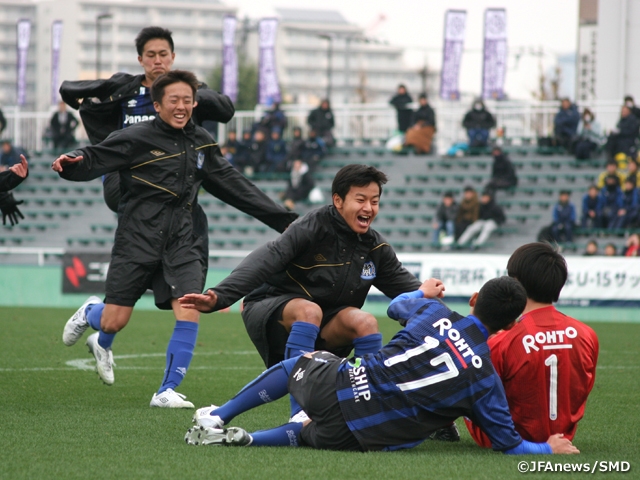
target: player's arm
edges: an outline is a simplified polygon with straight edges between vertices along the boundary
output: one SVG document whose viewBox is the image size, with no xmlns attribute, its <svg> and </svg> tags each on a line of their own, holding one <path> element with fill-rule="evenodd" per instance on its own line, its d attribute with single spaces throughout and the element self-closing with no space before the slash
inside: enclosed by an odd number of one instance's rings
<svg viewBox="0 0 640 480">
<path fill-rule="evenodd" d="M 377 276 L 372 284 L 387 296 L 392 299 L 404 293 L 418 290 L 422 283 L 413 274 L 403 267 L 392 247 L 387 244 L 379 247 L 381 251 L 380 265 L 377 266 Z"/>
<path fill-rule="evenodd" d="M 0 173 L 0 192 L 8 192 L 21 184 L 28 175 L 28 163 L 26 158 L 24 155 L 20 155 L 21 162 L 15 164 L 5 171 Z"/>
<path fill-rule="evenodd" d="M 235 112 L 235 107 L 229 97 L 208 88 L 206 84 L 201 84 L 196 94 L 196 99 L 197 105 L 194 109 L 193 114 L 195 123 L 201 126 L 203 121 L 208 120 L 216 122 L 227 123 L 232 119 Z"/>
</svg>

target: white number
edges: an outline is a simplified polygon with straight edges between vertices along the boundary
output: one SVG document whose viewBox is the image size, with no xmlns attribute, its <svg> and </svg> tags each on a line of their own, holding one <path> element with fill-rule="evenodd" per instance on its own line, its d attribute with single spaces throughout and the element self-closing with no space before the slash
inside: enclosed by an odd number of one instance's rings
<svg viewBox="0 0 640 480">
<path fill-rule="evenodd" d="M 447 366 L 448 371 L 429 376 L 421 379 L 396 385 L 400 390 L 405 391 L 418 389 L 430 385 L 458 376 L 459 372 L 454 362 L 449 353 L 444 353 L 430 360 L 430 364 L 435 367 L 443 363 Z M 424 344 L 409 350 L 404 353 L 385 360 L 384 365 L 391 366 L 406 361 L 412 357 L 419 355 L 438 346 L 439 342 L 434 337 L 426 336 Z"/>
<path fill-rule="evenodd" d="M 554 353 L 545 360 L 545 365 L 550 367 L 549 397 L 549 417 L 552 421 L 557 419 L 557 391 L 558 373 L 557 368 L 558 362 L 557 357 Z"/>
</svg>

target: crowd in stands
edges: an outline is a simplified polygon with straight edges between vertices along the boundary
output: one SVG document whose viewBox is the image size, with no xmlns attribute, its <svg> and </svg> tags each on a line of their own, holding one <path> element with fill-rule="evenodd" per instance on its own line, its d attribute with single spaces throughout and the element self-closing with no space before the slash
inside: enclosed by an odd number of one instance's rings
<svg viewBox="0 0 640 480">
<path fill-rule="evenodd" d="M 413 147 L 415 154 L 427 154 L 431 152 L 432 148 L 432 140 L 437 128 L 435 111 L 429 104 L 426 93 L 421 93 L 418 99 L 419 105 L 417 110 L 413 111 L 410 104 L 414 101 L 403 84 L 398 86 L 397 93 L 391 98 L 389 103 L 397 110 L 397 117 L 398 131 L 404 134 L 403 147 Z"/>
</svg>

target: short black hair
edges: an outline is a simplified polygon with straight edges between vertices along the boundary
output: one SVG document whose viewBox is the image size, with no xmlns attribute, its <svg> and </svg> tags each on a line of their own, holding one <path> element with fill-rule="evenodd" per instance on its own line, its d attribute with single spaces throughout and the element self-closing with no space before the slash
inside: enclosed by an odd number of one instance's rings
<svg viewBox="0 0 640 480">
<path fill-rule="evenodd" d="M 424 100 L 428 99 L 428 97 L 426 93 L 422 93 L 419 95 L 419 99 L 426 99 Z"/>
<path fill-rule="evenodd" d="M 632 101 L 633 103 L 634 99 L 633 96 L 629 95 L 626 95 L 624 98 L 625 103 L 627 101 Z"/>
<path fill-rule="evenodd" d="M 564 190 L 560 190 L 559 195 L 566 195 L 571 196 L 571 192 L 572 193 L 570 190 L 562 189 Z"/>
<path fill-rule="evenodd" d="M 507 263 L 507 272 L 509 276 L 515 278 L 523 285 L 529 298 L 540 303 L 550 304 L 557 301 L 561 291 L 567 281 L 568 273 L 567 265 L 563 256 L 559 253 L 549 243 L 537 242 L 523 245 L 514 251 Z"/>
<path fill-rule="evenodd" d="M 183 82 L 189 85 L 193 92 L 193 100 L 195 101 L 198 85 L 198 81 L 195 75 L 191 72 L 183 70 L 172 70 L 158 77 L 153 83 L 150 91 L 152 100 L 155 102 L 161 103 L 166 87 L 172 84 Z"/>
<path fill-rule="evenodd" d="M 454 198 L 454 194 L 453 191 L 449 190 L 443 194 L 443 197 L 450 198 Z"/>
<path fill-rule="evenodd" d="M 507 276 L 503 276 L 487 281 L 479 291 L 475 306 L 473 308 L 473 314 L 487 327 L 493 331 L 490 333 L 496 332 L 506 327 L 520 316 L 526 306 L 527 300 L 527 293 L 522 285 L 515 279 Z"/>
<path fill-rule="evenodd" d="M 339 170 L 334 178 L 332 185 L 332 197 L 335 193 L 344 200 L 352 186 L 360 187 L 364 187 L 373 182 L 378 184 L 381 196 L 382 192 L 382 186 L 387 183 L 388 179 L 385 173 L 371 166 L 360 164 L 349 164 Z"/>
<path fill-rule="evenodd" d="M 149 40 L 158 39 L 166 40 L 169 44 L 172 53 L 174 50 L 174 45 L 172 37 L 172 33 L 170 30 L 156 26 L 150 26 L 141 30 L 135 40 L 136 49 L 139 56 L 143 56 L 144 47 Z"/>
</svg>

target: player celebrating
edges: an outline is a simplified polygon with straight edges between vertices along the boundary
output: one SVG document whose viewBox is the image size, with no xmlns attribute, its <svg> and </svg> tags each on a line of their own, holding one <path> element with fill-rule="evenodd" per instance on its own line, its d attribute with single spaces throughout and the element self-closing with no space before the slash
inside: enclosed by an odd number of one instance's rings
<svg viewBox="0 0 640 480">
<path fill-rule="evenodd" d="M 401 295 L 391 302 L 387 313 L 390 317 L 407 323 L 380 352 L 359 358 L 341 359 L 327 352 L 316 352 L 284 361 L 268 370 L 221 407 L 206 407 L 197 411 L 196 418 L 199 426 L 189 430 L 185 437 L 187 444 L 195 445 L 306 446 L 321 449 L 362 451 L 412 448 L 426 439 L 434 431 L 449 424 L 460 415 L 467 415 L 480 424 L 488 434 L 495 449 L 510 454 L 541 453 L 580 453 L 569 441 L 560 435 L 551 436 L 546 443 L 533 443 L 522 439 L 515 430 L 500 381 L 493 368 L 486 340 L 489 335 L 512 324 L 526 305 L 526 293 L 518 281 L 507 276 L 488 281 L 470 300 L 471 314 L 465 317 L 451 311 L 436 298 L 444 295 L 444 285 L 437 279 L 426 280 L 417 291 Z M 239 427 L 222 428 L 240 413 L 283 396 L 288 390 L 307 411 L 311 420 L 304 423 L 291 423 L 272 429 L 249 434 Z"/>
<path fill-rule="evenodd" d="M 402 267 L 393 249 L 371 226 L 378 212 L 382 186 L 388 179 L 383 172 L 367 165 L 347 165 L 336 174 L 332 186 L 333 204 L 321 207 L 295 222 L 277 239 L 255 250 L 222 282 L 202 295 L 187 295 L 179 300 L 184 308 L 210 312 L 230 306 L 245 295 L 243 317 L 248 333 L 268 368 L 281 360 L 323 348 L 345 357 L 354 347 L 356 356 L 378 351 L 383 344 L 375 316 L 360 310 L 372 285 L 391 298 L 403 292 L 417 289 L 420 283 L 416 277 Z M 292 401 L 292 417 L 299 413 L 299 407 Z"/>
<path fill-rule="evenodd" d="M 507 265 L 508 275 L 519 280 L 527 291 L 527 304 L 520 320 L 514 328 L 500 333 L 490 339 L 491 357 L 496 370 L 502 381 L 516 429 L 522 437 L 530 441 L 539 442 L 555 433 L 562 433 L 571 441 L 574 437 L 578 422 L 583 416 L 587 398 L 594 384 L 599 345 L 595 332 L 588 326 L 557 311 L 552 303 L 557 301 L 567 278 L 567 267 L 564 258 L 547 243 L 532 243 L 519 247 L 510 258 Z M 480 446 L 490 446 L 489 440 L 482 430 L 481 426 L 466 422 L 472 436 Z"/>
<path fill-rule="evenodd" d="M 65 343 L 70 344 L 77 342 L 89 325 L 100 332 L 89 337 L 87 344 L 96 359 L 98 374 L 107 385 L 114 382 L 111 344 L 114 334 L 127 325 L 134 305 L 147 288 L 153 288 L 157 307 L 174 310 L 176 326 L 167 350 L 166 374 L 158 393 L 153 395 L 151 406 L 179 408 L 194 408 L 192 404 L 174 390 L 185 375 L 193 354 L 198 328 L 199 312 L 182 308 L 176 299 L 187 293 L 202 292 L 205 278 L 199 246 L 202 241 L 195 226 L 192 210 L 201 183 L 207 182 L 218 197 L 237 207 L 252 202 L 256 209 L 277 210 L 277 206 L 261 191 L 233 168 L 220 154 L 219 148 L 208 132 L 191 121 L 198 83 L 193 73 L 175 70 L 158 77 L 151 87 L 151 93 L 158 116 L 150 122 L 143 122 L 111 134 L 104 142 L 60 156 L 51 167 L 64 178 L 75 181 L 86 181 L 110 172 L 119 172 L 125 193 L 120 203 L 120 212 L 110 266 L 106 282 L 105 309 L 87 312 L 83 305 L 65 328 Z"/>
</svg>

